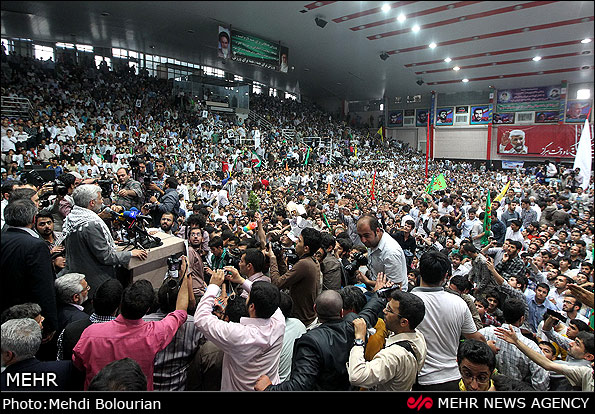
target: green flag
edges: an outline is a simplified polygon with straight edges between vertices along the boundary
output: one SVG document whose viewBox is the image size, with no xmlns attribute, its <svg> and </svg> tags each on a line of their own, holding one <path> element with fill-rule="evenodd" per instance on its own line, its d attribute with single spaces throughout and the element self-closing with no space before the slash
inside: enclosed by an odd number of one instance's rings
<svg viewBox="0 0 595 414">
<path fill-rule="evenodd" d="M 304 166 L 307 166 L 308 164 L 308 162 L 310 154 L 310 147 L 308 147 L 308 149 L 305 159 Z"/>
<path fill-rule="evenodd" d="M 431 181 L 426 190 L 426 192 L 430 194 L 436 191 L 443 190 L 447 188 L 447 184 L 443 174 L 442 173 L 435 177 L 433 176 Z"/>
<path fill-rule="evenodd" d="M 481 246 L 485 246 L 489 244 L 489 238 L 491 235 L 491 207 L 490 192 L 488 189 L 486 201 L 484 221 L 483 225 L 484 235 L 481 240 Z"/>
<path fill-rule="evenodd" d="M 434 181 L 434 177 L 435 177 L 433 174 L 431 180 L 429 184 L 426 188 L 426 193 L 430 194 L 431 192 L 431 188 L 433 187 Z"/>
</svg>

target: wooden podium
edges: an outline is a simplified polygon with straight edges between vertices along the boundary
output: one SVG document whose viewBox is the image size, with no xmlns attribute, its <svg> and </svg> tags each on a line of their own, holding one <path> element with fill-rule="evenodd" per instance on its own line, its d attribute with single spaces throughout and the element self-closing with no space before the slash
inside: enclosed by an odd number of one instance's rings
<svg viewBox="0 0 595 414">
<path fill-rule="evenodd" d="M 129 284 L 139 279 L 144 279 L 149 280 L 155 289 L 159 289 L 166 276 L 168 269 L 167 264 L 167 260 L 170 256 L 174 255 L 178 256 L 185 253 L 185 246 L 184 239 L 178 237 L 160 232 L 152 235 L 159 238 L 163 244 L 157 247 L 147 249 L 148 257 L 144 260 L 132 257 L 129 263 L 125 268 L 129 270 Z"/>
</svg>

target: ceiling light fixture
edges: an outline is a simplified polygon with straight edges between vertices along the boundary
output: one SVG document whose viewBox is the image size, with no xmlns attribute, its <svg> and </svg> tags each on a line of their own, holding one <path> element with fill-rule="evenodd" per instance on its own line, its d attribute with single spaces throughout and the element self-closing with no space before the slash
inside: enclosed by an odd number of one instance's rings
<svg viewBox="0 0 595 414">
<path fill-rule="evenodd" d="M 391 6 L 389 4 L 385 3 L 382 7 L 381 10 L 386 13 L 391 10 Z"/>
<path fill-rule="evenodd" d="M 432 49 L 436 48 L 437 46 L 437 44 L 433 42 L 429 44 L 429 48 Z"/>
<path fill-rule="evenodd" d="M 419 25 L 415 25 L 412 27 L 412 31 L 415 33 L 419 32 L 420 31 L 420 27 Z"/>
<path fill-rule="evenodd" d="M 444 62 L 449 63 L 453 60 L 449 57 L 448 57 L 444 59 Z"/>
<path fill-rule="evenodd" d="M 582 40 L 581 43 L 586 44 L 591 42 L 593 40 L 589 38 L 586 38 Z"/>
<path fill-rule="evenodd" d="M 458 66 L 456 66 L 454 67 L 453 68 L 454 71 L 459 71 L 460 69 L 460 67 Z"/>
<path fill-rule="evenodd" d="M 591 93 L 590 94 L 590 89 L 581 89 L 577 91 L 577 96 L 576 94 L 577 99 L 584 100 L 590 99 Z"/>
<path fill-rule="evenodd" d="M 403 22 L 406 20 L 406 16 L 404 14 L 400 14 L 397 19 L 398 21 L 402 23 Z"/>
<path fill-rule="evenodd" d="M 535 56 L 532 60 L 538 62 L 536 61 L 540 61 L 542 58 L 539 56 Z"/>
<path fill-rule="evenodd" d="M 465 78 L 461 81 L 464 83 L 470 82 L 469 81 L 469 79 Z"/>
</svg>

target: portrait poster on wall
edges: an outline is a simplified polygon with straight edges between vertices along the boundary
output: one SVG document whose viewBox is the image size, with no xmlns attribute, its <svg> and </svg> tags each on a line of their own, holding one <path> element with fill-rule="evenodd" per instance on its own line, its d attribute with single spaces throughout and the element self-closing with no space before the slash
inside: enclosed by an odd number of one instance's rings
<svg viewBox="0 0 595 414">
<path fill-rule="evenodd" d="M 488 124 L 491 120 L 492 113 L 489 105 L 483 105 L 479 106 L 471 106 L 471 112 L 470 125 L 479 125 Z"/>
<path fill-rule="evenodd" d="M 416 112 L 416 126 L 421 127 L 427 126 L 428 117 L 429 113 L 429 109 L 417 109 Z"/>
<path fill-rule="evenodd" d="M 394 127 L 403 126 L 403 110 L 394 110 L 389 112 L 388 117 L 388 126 L 390 127 Z"/>
<path fill-rule="evenodd" d="M 493 116 L 493 123 L 496 124 L 513 124 L 515 121 L 515 113 L 495 113 Z"/>
<path fill-rule="evenodd" d="M 541 111 L 535 113 L 535 123 L 557 123 L 559 119 L 559 116 L 560 112 L 558 111 Z"/>
<path fill-rule="evenodd" d="M 439 126 L 448 126 L 453 125 L 453 113 L 454 111 L 452 107 L 445 107 L 441 108 L 437 108 L 436 115 L 436 125 Z"/>
<path fill-rule="evenodd" d="M 566 107 L 566 115 L 565 122 L 570 123 L 582 123 L 586 120 L 591 108 L 591 102 L 584 100 L 577 100 L 575 101 L 568 101 Z"/>
</svg>

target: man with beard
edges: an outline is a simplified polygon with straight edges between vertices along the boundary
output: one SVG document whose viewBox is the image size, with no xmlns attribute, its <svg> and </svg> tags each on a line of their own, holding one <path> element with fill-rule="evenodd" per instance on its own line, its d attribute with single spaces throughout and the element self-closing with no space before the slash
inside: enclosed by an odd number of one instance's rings
<svg viewBox="0 0 595 414">
<path fill-rule="evenodd" d="M 61 232 L 54 232 L 54 221 L 51 213 L 39 213 L 36 217 L 35 228 L 37 232 L 48 245 L 52 259 L 53 271 L 58 272 L 65 267 L 65 258 L 64 247 L 60 245 L 62 244 Z"/>
<path fill-rule="evenodd" d="M 173 213 L 167 212 L 166 212 L 162 214 L 160 221 L 160 230 L 164 233 L 169 234 L 173 234 L 172 229 L 174 222 L 174 217 Z"/>
<path fill-rule="evenodd" d="M 187 249 L 188 269 L 192 282 L 192 288 L 197 304 L 205 292 L 207 285 L 204 279 L 204 264 L 202 259 L 203 249 L 203 230 L 199 227 L 195 227 L 190 230 L 187 242 Z"/>
<path fill-rule="evenodd" d="M 65 233 L 66 265 L 61 274 L 71 273 L 75 272 L 85 274 L 91 287 L 89 293 L 89 298 L 93 298 L 95 289 L 109 278 L 115 278 L 115 269 L 116 265 L 127 266 L 133 256 L 144 261 L 147 257 L 147 251 L 136 249 L 129 251 L 117 251 L 110 230 L 98 214 L 101 210 L 103 202 L 100 186 L 90 184 L 85 184 L 76 188 L 72 195 L 75 205 L 64 222 L 63 232 Z"/>
<path fill-rule="evenodd" d="M 89 315 L 85 313 L 82 306 L 87 300 L 90 287 L 85 279 L 85 275 L 78 273 L 70 273 L 57 278 L 55 282 L 56 294 L 58 305 L 58 332 L 61 332 L 69 323 L 83 319 L 88 319 Z"/>
<path fill-rule="evenodd" d="M 527 146 L 525 144 L 525 132 L 521 130 L 513 130 L 508 133 L 509 134 L 505 133 L 502 139 L 499 149 L 499 153 L 512 154 L 527 154 L 528 150 Z"/>
</svg>

